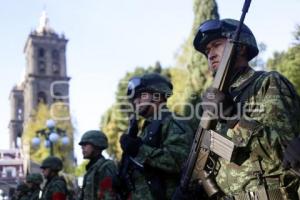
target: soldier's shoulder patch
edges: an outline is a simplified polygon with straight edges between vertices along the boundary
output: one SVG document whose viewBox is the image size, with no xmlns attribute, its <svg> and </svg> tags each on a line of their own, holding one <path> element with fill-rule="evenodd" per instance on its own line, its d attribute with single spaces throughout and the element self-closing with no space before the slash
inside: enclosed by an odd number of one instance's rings
<svg viewBox="0 0 300 200">
<path fill-rule="evenodd" d="M 262 80 L 262 88 L 265 94 L 268 95 L 279 95 L 292 97 L 296 95 L 297 94 L 291 82 L 285 77 L 276 71 L 269 71 L 271 72 L 267 72 Z"/>
</svg>

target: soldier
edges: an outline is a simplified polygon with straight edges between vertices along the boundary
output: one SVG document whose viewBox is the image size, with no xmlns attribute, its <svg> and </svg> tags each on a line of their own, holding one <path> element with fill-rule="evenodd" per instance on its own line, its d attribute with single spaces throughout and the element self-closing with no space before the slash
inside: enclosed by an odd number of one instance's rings
<svg viewBox="0 0 300 200">
<path fill-rule="evenodd" d="M 258 49 L 254 35 L 246 25 L 242 25 L 241 30 L 241 34 L 232 66 L 231 78 L 228 90 L 222 92 L 211 87 L 203 95 L 202 109 L 214 114 L 218 121 L 215 131 L 222 135 L 227 136 L 234 144 L 236 151 L 236 156 L 229 161 L 219 156 L 213 173 L 216 183 L 221 191 L 217 198 L 220 199 L 245 199 L 249 200 L 298 199 L 297 193 L 297 189 L 299 185 L 299 179 L 292 172 L 284 170 L 282 164 L 282 157 L 286 142 L 298 135 L 300 129 L 299 122 L 300 116 L 299 99 L 295 90 L 291 83 L 284 77 L 276 72 L 256 72 L 249 65 L 249 61 L 258 55 Z M 227 42 L 234 34 L 239 22 L 232 19 L 227 19 L 219 20 L 209 20 L 200 25 L 198 32 L 194 40 L 194 48 L 205 55 L 208 61 L 208 66 L 214 76 L 220 64 L 224 49 Z"/>
<path fill-rule="evenodd" d="M 66 182 L 63 178 L 58 175 L 58 172 L 62 170 L 63 166 L 62 160 L 58 158 L 53 156 L 48 156 L 42 163 L 40 169 L 41 167 L 45 180 L 46 178 L 46 183 L 42 191 L 42 195 L 41 200 L 66 200 L 68 192 Z"/>
<path fill-rule="evenodd" d="M 27 197 L 27 195 L 29 191 L 29 189 L 26 183 L 22 182 L 19 184 L 18 185 L 15 192 L 12 197 L 12 200 L 30 200 Z"/>
<path fill-rule="evenodd" d="M 188 154 L 193 135 L 192 131 L 189 125 L 178 116 L 168 110 L 166 104 L 168 98 L 172 93 L 173 86 L 170 81 L 156 73 L 152 73 L 139 77 L 134 77 L 129 81 L 127 94 L 132 105 L 137 114 L 145 119 L 143 126 L 138 137 L 132 137 L 131 134 L 123 134 L 120 139 L 120 142 L 123 152 L 130 156 L 131 160 L 134 162 L 131 177 L 134 187 L 131 193 L 132 199 L 158 199 L 156 200 L 170 199 L 179 181 L 181 167 Z"/>
<path fill-rule="evenodd" d="M 43 178 L 41 174 L 37 173 L 31 173 L 33 174 L 28 174 L 26 178 L 26 183 L 29 189 L 28 195 L 28 199 L 33 200 L 39 200 L 39 196 L 40 192 L 41 191 L 40 186 L 43 182 Z"/>
<path fill-rule="evenodd" d="M 96 130 L 90 130 L 83 134 L 79 145 L 81 145 L 83 157 L 90 160 L 86 168 L 86 173 L 84 176 L 83 184 L 79 200 L 102 200 L 114 199 L 116 198 L 112 187 L 113 183 L 113 178 L 116 177 L 117 169 L 113 161 L 104 158 L 101 152 L 108 147 L 108 141 L 106 136 L 103 132 Z"/>
</svg>

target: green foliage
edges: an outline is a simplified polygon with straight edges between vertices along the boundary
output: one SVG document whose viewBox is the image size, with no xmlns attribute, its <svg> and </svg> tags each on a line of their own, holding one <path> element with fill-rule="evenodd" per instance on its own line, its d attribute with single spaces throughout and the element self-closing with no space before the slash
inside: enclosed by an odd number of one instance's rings
<svg viewBox="0 0 300 200">
<path fill-rule="evenodd" d="M 127 130 L 128 124 L 128 114 L 131 110 L 131 107 L 127 100 L 126 94 L 127 90 L 128 80 L 134 76 L 140 76 L 146 73 L 150 73 L 154 72 L 162 74 L 168 77 L 170 77 L 168 70 L 163 70 L 159 62 L 157 62 L 154 66 L 150 66 L 147 68 L 138 67 L 132 72 L 128 72 L 119 82 L 116 94 L 116 100 L 114 104 L 110 107 L 102 117 L 100 127 L 103 132 L 107 135 L 108 139 L 109 146 L 107 150 L 108 154 L 114 159 L 119 160 L 121 157 L 122 151 L 120 147 L 119 140 L 120 136 Z"/>
<path fill-rule="evenodd" d="M 86 170 L 86 165 L 87 165 L 89 161 L 88 160 L 84 160 L 81 164 L 76 167 L 75 172 L 75 176 L 78 177 L 83 176 L 85 174 Z"/>
<path fill-rule="evenodd" d="M 172 67 L 174 68 L 169 68 L 169 71 L 171 79 L 173 86 L 173 94 L 168 100 L 168 106 L 170 109 L 178 114 L 179 114 L 183 115 L 184 113 L 183 107 L 184 108 L 183 104 L 187 95 L 188 90 L 187 85 L 189 73 L 187 69 L 186 68 Z"/>
<path fill-rule="evenodd" d="M 294 44 L 295 45 L 300 45 L 300 24 L 297 24 L 296 27 L 296 29 L 293 34 L 294 36 L 294 41 L 295 39 Z"/>
<path fill-rule="evenodd" d="M 300 69 L 299 71 L 300 65 L 300 45 L 298 45 L 288 49 L 286 52 L 280 52 L 282 53 L 275 52 L 272 58 L 268 60 L 267 65 L 268 69 L 273 70 L 279 71 L 281 73 L 291 81 L 294 85 L 299 95 L 300 93 Z"/>
<path fill-rule="evenodd" d="M 300 65 L 300 44 L 299 40 L 300 36 L 300 27 L 299 25 L 295 28 L 297 29 L 294 34 L 295 40 L 296 41 L 292 47 L 291 47 L 286 51 L 280 52 L 276 52 L 273 54 L 273 58 L 269 59 L 267 62 L 267 68 L 270 70 L 275 70 L 280 72 L 281 73 L 291 81 L 294 85 L 299 95 L 300 93 L 300 69 L 299 71 Z"/>
<path fill-rule="evenodd" d="M 24 131 L 22 135 L 22 141 L 25 146 L 29 146 L 30 152 L 30 160 L 40 164 L 42 160 L 49 156 L 50 150 L 44 146 L 45 137 L 41 135 L 38 137 L 42 140 L 40 146 L 36 147 L 32 146 L 32 139 L 37 136 L 37 131 L 41 130 L 50 131 L 46 127 L 46 121 L 51 118 L 51 119 L 55 119 L 57 128 L 64 130 L 70 141 L 70 144 L 66 146 L 62 145 L 60 141 L 56 144 L 55 143 L 53 148 L 54 152 L 54 155 L 61 158 L 64 164 L 64 171 L 68 173 L 74 173 L 73 148 L 73 128 L 70 119 L 68 107 L 61 103 L 52 104 L 51 108 L 50 110 L 46 104 L 40 103 L 37 107 L 36 111 L 30 119 L 25 125 Z"/>
<path fill-rule="evenodd" d="M 217 4 L 215 0 L 194 0 L 194 20 L 191 32 L 188 38 L 183 45 L 181 52 L 177 58 L 177 66 L 182 68 L 186 68 L 188 71 L 187 81 L 184 81 L 186 90 L 183 97 L 179 100 L 184 102 L 180 103 L 185 106 L 179 110 L 183 110 L 184 116 L 194 116 L 195 106 L 200 100 L 200 96 L 204 89 L 205 89 L 211 84 L 212 80 L 211 74 L 208 69 L 207 64 L 207 60 L 205 56 L 195 50 L 193 46 L 193 41 L 198 29 L 199 25 L 206 20 L 211 19 L 219 19 L 218 9 Z M 193 118 L 192 123 L 195 129 L 198 125 L 198 120 Z"/>
</svg>

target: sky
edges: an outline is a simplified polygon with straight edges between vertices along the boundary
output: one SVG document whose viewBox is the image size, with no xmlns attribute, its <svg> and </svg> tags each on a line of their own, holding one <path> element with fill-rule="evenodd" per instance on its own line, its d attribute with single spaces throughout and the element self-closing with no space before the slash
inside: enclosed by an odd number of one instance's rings
<svg viewBox="0 0 300 200">
<path fill-rule="evenodd" d="M 25 57 L 22 51 L 29 33 L 37 27 L 41 13 L 45 9 L 50 20 L 50 26 L 59 34 L 64 33 L 69 41 L 67 47 L 67 62 L 68 74 L 71 78 L 70 83 L 70 99 L 71 113 L 74 119 L 77 142 L 83 132 L 92 129 L 98 129 L 102 115 L 114 101 L 118 81 L 128 72 L 133 70 L 137 66 L 147 67 L 159 60 L 164 67 L 172 66 L 175 62 L 175 56 L 186 39 L 189 35 L 193 21 L 193 0 L 76 0 L 0 0 L 1 4 L 0 19 L 0 56 L 0 103 L 1 107 L 0 114 L 0 149 L 5 149 L 9 147 L 8 130 L 8 125 L 10 118 L 9 92 L 15 84 L 19 83 L 25 70 Z M 295 30 L 296 24 L 300 24 L 300 16 L 299 12 L 300 4 L 299 0 L 276 1 L 272 0 L 253 0 L 246 17 L 245 22 L 254 33 L 258 42 L 264 42 L 267 46 L 267 51 L 263 54 L 263 58 L 271 57 L 274 51 L 285 51 L 293 42 L 292 32 Z M 220 17 L 240 19 L 243 0 L 217 0 Z"/>
</svg>

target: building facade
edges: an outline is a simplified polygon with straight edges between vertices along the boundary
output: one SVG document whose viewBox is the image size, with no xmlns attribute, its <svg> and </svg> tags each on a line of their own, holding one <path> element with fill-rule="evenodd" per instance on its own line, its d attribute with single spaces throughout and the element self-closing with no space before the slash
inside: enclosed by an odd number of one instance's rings
<svg viewBox="0 0 300 200">
<path fill-rule="evenodd" d="M 15 187 L 20 182 L 24 181 L 25 177 L 25 169 L 23 160 L 23 156 L 21 150 L 17 149 L 13 149 L 9 150 L 0 150 L 0 188 L 2 193 L 7 196 L 11 196 L 11 189 Z"/>
<path fill-rule="evenodd" d="M 50 106 L 55 102 L 59 100 L 68 105 L 69 101 L 69 82 L 70 78 L 67 74 L 66 55 L 66 47 L 68 41 L 63 34 L 59 35 L 50 27 L 48 18 L 44 10 L 40 19 L 39 26 L 33 31 L 29 35 L 25 44 L 24 51 L 26 62 L 24 80 L 12 89 L 9 97 L 11 106 L 11 117 L 9 125 L 10 135 L 10 147 L 13 148 L 21 148 L 20 147 L 17 141 L 22 135 L 23 131 L 23 127 L 30 118 L 40 102 L 43 102 Z"/>
</svg>

